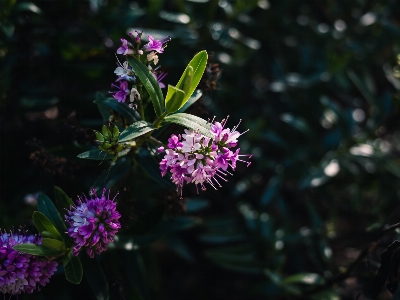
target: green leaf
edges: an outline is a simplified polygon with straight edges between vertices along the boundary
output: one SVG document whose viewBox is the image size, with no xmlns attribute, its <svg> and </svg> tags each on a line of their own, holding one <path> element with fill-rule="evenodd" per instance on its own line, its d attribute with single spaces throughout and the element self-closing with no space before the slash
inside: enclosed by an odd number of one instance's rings
<svg viewBox="0 0 400 300">
<path fill-rule="evenodd" d="M 102 267 L 97 258 L 92 259 L 85 255 L 82 258 L 82 263 L 85 275 L 95 295 L 98 300 L 109 300 L 109 286 L 105 275 Z"/>
<path fill-rule="evenodd" d="M 56 239 L 47 238 L 43 238 L 42 243 L 43 246 L 45 246 L 50 249 L 59 250 L 66 250 L 65 248 L 65 244 L 62 242 Z"/>
<path fill-rule="evenodd" d="M 207 52 L 204 50 L 195 55 L 186 68 L 181 77 L 177 85 L 176 86 L 177 88 L 185 91 L 185 95 L 183 99 L 183 104 L 185 104 L 192 95 L 200 81 L 205 70 L 208 58 Z M 188 71 L 191 67 L 193 70 L 193 76 L 190 76 L 190 70 L 188 74 Z M 189 84 L 187 75 L 191 77 L 191 81 Z M 185 83 L 188 84 L 188 87 L 185 86 Z"/>
<path fill-rule="evenodd" d="M 83 271 L 81 263 L 79 257 L 75 256 L 72 256 L 72 255 L 71 251 L 68 256 L 64 260 L 64 268 L 66 279 L 72 283 L 76 284 L 80 284 L 83 275 Z"/>
<path fill-rule="evenodd" d="M 93 102 L 101 106 L 105 106 L 113 110 L 120 115 L 125 118 L 126 122 L 133 123 L 141 119 L 139 114 L 125 103 L 119 102 L 116 99 L 112 98 L 105 98 L 103 99 L 97 99 Z M 101 113 L 104 115 L 105 112 Z"/>
<path fill-rule="evenodd" d="M 61 211 L 65 209 L 69 209 L 71 205 L 73 205 L 72 201 L 71 200 L 68 196 L 60 187 L 56 186 L 54 187 L 55 203 L 56 205 L 60 212 Z"/>
<path fill-rule="evenodd" d="M 25 253 L 33 255 L 42 256 L 55 256 L 62 255 L 65 251 L 50 249 L 42 245 L 32 244 L 19 244 L 12 247 L 16 250 Z"/>
<path fill-rule="evenodd" d="M 31 2 L 22 2 L 16 5 L 16 9 L 20 11 L 28 11 L 39 14 L 41 13 L 41 9 L 33 3 Z"/>
<path fill-rule="evenodd" d="M 42 237 L 46 238 L 55 239 L 57 238 L 54 236 L 54 235 L 47 231 L 42 231 L 41 233 Z"/>
<path fill-rule="evenodd" d="M 173 86 L 172 85 L 168 85 L 168 90 L 166 98 L 166 109 L 168 113 L 171 113 L 176 111 L 183 106 L 184 102 L 185 93 L 184 91 Z"/>
<path fill-rule="evenodd" d="M 210 132 L 211 127 L 211 123 L 203 119 L 193 115 L 184 113 L 177 113 L 169 116 L 165 117 L 164 122 L 169 123 L 173 123 L 181 125 L 189 129 L 191 129 L 197 131 L 202 134 L 208 137 L 213 138 L 213 136 Z"/>
<path fill-rule="evenodd" d="M 51 222 L 62 235 L 67 236 L 66 233 L 67 230 L 64 222 L 55 206 L 49 197 L 48 197 L 44 194 L 40 194 L 38 198 L 38 210 L 44 214 Z M 48 231 L 53 234 L 54 234 L 51 230 L 46 230 Z"/>
<path fill-rule="evenodd" d="M 142 63 L 136 58 L 131 56 L 127 56 L 127 61 L 141 81 L 143 85 L 146 89 L 149 94 L 153 104 L 156 113 L 159 118 L 164 112 L 164 98 L 162 92 L 156 79 L 146 66 Z"/>
<path fill-rule="evenodd" d="M 134 123 L 124 130 L 119 137 L 118 141 L 121 142 L 131 140 L 137 137 L 156 129 L 151 123 L 144 121 L 139 121 Z"/>
<path fill-rule="evenodd" d="M 36 211 L 35 211 L 32 216 L 34 224 L 40 233 L 44 231 L 46 231 L 53 235 L 57 240 L 62 241 L 63 241 L 63 239 L 60 233 L 52 223 L 43 213 Z"/>
<path fill-rule="evenodd" d="M 77 156 L 79 158 L 95 160 L 106 160 L 111 159 L 115 156 L 114 155 L 106 153 L 105 152 L 98 149 L 94 149 L 96 150 L 90 150 L 82 153 Z M 127 154 L 130 150 L 131 149 L 126 149 L 118 153 L 118 157 L 121 157 Z"/>
</svg>

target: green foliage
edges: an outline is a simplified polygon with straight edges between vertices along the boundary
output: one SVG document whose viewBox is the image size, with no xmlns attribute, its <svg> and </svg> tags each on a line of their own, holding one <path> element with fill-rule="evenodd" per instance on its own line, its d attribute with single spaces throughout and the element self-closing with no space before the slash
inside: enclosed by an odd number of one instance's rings
<svg viewBox="0 0 400 300">
<path fill-rule="evenodd" d="M 182 298 L 217 299 L 221 297 L 243 299 L 349 299 L 363 289 L 359 286 L 342 288 L 343 279 L 331 284 L 367 245 L 376 242 L 369 252 L 368 270 L 363 260 L 351 273 L 361 285 L 376 274 L 381 260 L 378 254 L 399 235 L 394 230 L 378 240 L 374 239 L 385 226 L 397 223 L 400 168 L 399 150 L 400 64 L 398 2 L 389 0 L 367 1 L 181 1 L 92 1 L 24 2 L 0 0 L 0 111 L 2 147 L 1 229 L 26 224 L 29 229 L 34 202 L 27 201 L 40 190 L 50 195 L 55 183 L 66 191 L 55 190 L 55 202 L 60 214 L 55 214 L 46 197 L 39 196 L 38 209 L 50 223 L 40 221 L 39 228 L 47 246 L 19 245 L 16 250 L 55 257 L 65 265 L 66 275 L 72 283 L 80 282 L 82 275 L 79 259 L 66 256 L 66 250 L 55 250 L 48 247 L 63 248 L 59 235 L 63 237 L 66 249 L 70 249 L 61 217 L 75 195 L 104 187 L 120 191 L 117 201 L 125 223 L 113 247 L 98 259 L 106 270 L 104 275 L 95 267 L 86 279 L 70 293 L 70 286 L 54 277 L 57 289 L 45 288 L 28 296 L 33 299 L 72 299 L 76 292 L 91 298 L 102 294 L 105 300 L 107 281 L 111 298 L 141 299 Z M 229 114 L 228 128 L 242 119 L 238 132 L 250 129 L 238 142 L 242 153 L 254 154 L 249 169 L 238 163 L 236 173 L 218 190 L 197 191 L 189 187 L 183 190 L 183 199 L 179 199 L 169 178 L 161 176 L 156 148 L 167 143 L 168 137 L 182 131 L 175 124 L 208 134 L 213 116 L 219 121 Z M 164 82 L 171 85 L 164 98 L 154 77 L 142 63 L 130 57 L 131 65 L 145 83 L 140 94 L 152 99 L 142 112 L 106 96 L 113 79 L 114 55 L 121 37 L 126 38 L 126 29 L 143 31 L 143 45 L 148 34 L 157 38 L 170 34 L 172 40 L 160 56 L 160 70 L 169 72 Z M 118 140 L 133 147 L 115 154 L 95 149 L 102 141 L 102 124 L 116 125 L 122 133 Z M 209 64 L 199 58 L 207 53 L 192 55 L 201 48 L 208 52 Z M 91 283 L 95 295 L 86 295 L 91 290 L 82 283 Z M 204 66 L 200 74 L 193 64 Z"/>
<path fill-rule="evenodd" d="M 210 132 L 211 124 L 207 121 L 196 116 L 185 113 L 176 113 L 169 116 L 165 117 L 164 122 L 167 123 L 173 123 L 181 125 L 189 129 L 191 129 L 197 131 L 206 136 L 211 137 L 212 137 L 211 133 Z"/>
<path fill-rule="evenodd" d="M 153 131 L 155 128 L 152 124 L 145 121 L 139 121 L 134 123 L 128 127 L 123 131 L 119 137 L 118 141 L 121 142 L 125 142 L 131 140 L 151 131 Z"/>
<path fill-rule="evenodd" d="M 157 81 L 153 75 L 146 66 L 142 63 L 135 57 L 127 56 L 127 60 L 137 76 L 139 77 L 143 85 L 149 94 L 155 111 L 158 117 L 161 117 L 164 111 L 165 105 L 164 98 L 161 90 Z"/>
</svg>

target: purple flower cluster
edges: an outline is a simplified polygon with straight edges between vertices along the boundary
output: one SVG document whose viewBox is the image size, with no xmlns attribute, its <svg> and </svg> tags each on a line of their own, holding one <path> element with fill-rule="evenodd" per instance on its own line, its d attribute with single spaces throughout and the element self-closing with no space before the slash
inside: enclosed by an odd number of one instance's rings
<svg viewBox="0 0 400 300">
<path fill-rule="evenodd" d="M 103 189 L 102 195 L 100 198 L 96 195 L 94 189 L 92 198 L 78 198 L 76 206 L 72 206 L 65 217 L 70 226 L 67 231 L 69 236 L 74 239 L 73 253 L 76 257 L 80 251 L 84 246 L 88 254 L 92 259 L 95 253 L 99 254 L 107 249 L 107 244 L 114 241 L 113 239 L 118 230 L 121 226 L 118 220 L 121 216 L 119 212 L 116 209 L 116 203 L 114 199 L 110 199 L 109 192 L 107 198 L 105 195 L 106 189 Z"/>
<path fill-rule="evenodd" d="M 28 235 L 24 233 L 6 233 L 0 231 L 0 291 L 5 294 L 16 295 L 23 293 L 31 293 L 36 289 L 38 285 L 44 286 L 48 283 L 51 276 L 53 275 L 57 268 L 58 263 L 54 261 L 50 261 L 45 258 L 23 253 L 13 249 L 13 247 L 19 244 L 41 244 L 41 238 L 33 235 Z"/>
<path fill-rule="evenodd" d="M 142 32 L 136 31 L 136 35 L 129 33 L 130 38 L 132 39 L 132 43 L 122 38 L 120 39 L 122 44 L 117 50 L 117 54 L 126 56 L 129 55 L 142 55 L 144 51 L 149 52 L 146 57 L 149 68 L 159 83 L 160 88 L 165 88 L 165 84 L 161 81 L 166 75 L 166 73 L 158 72 L 150 66 L 152 62 L 156 66 L 159 59 L 157 53 L 163 53 L 166 44 L 170 41 L 170 37 L 168 36 L 160 40 L 156 40 L 149 34 L 149 42 L 140 49 L 141 39 Z M 136 81 L 135 73 L 126 61 L 122 64 L 118 61 L 117 65 L 118 65 L 114 72 L 118 77 L 116 81 L 120 82 L 120 86 L 113 84 L 110 86 L 118 90 L 110 92 L 118 102 L 125 102 L 128 95 L 131 100 L 136 99 L 140 100 L 140 96 L 136 97 L 137 90 L 135 85 Z M 133 83 L 132 89 L 128 88 L 128 83 Z M 133 108 L 135 106 L 132 102 L 129 106 Z"/>
<path fill-rule="evenodd" d="M 168 149 L 165 149 L 165 155 L 160 164 L 160 168 L 162 176 L 166 175 L 169 170 L 172 175 L 171 180 L 176 185 L 181 194 L 184 183 L 194 183 L 197 187 L 199 184 L 202 190 L 206 189 L 204 184 L 208 183 L 214 188 L 217 186 L 221 187 L 218 178 L 224 181 L 227 181 L 225 177 L 229 174 L 233 175 L 228 171 L 228 167 L 234 170 L 238 161 L 246 162 L 247 166 L 251 164 L 239 158 L 242 156 L 249 156 L 250 159 L 252 155 L 239 155 L 240 148 L 232 149 L 237 146 L 237 138 L 245 132 L 240 133 L 236 130 L 239 124 L 231 130 L 225 127 L 227 120 L 225 120 L 221 123 L 216 121 L 212 126 L 210 131 L 214 138 L 207 137 L 195 131 L 185 129 L 185 134 L 177 136 L 173 134 L 168 140 Z M 164 148 L 160 147 L 158 152 L 163 152 Z"/>
</svg>

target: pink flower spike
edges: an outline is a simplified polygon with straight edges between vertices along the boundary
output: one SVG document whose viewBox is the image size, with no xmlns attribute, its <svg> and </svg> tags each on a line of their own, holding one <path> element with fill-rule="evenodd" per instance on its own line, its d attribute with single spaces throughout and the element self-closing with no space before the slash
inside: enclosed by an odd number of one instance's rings
<svg viewBox="0 0 400 300">
<path fill-rule="evenodd" d="M 170 39 L 169 35 L 161 40 L 155 40 L 150 34 L 149 37 L 149 43 L 144 46 L 144 50 L 149 52 L 151 51 L 155 51 L 159 53 L 163 53 L 164 49 L 164 44 L 168 42 Z"/>
<path fill-rule="evenodd" d="M 120 39 L 122 43 L 121 47 L 117 49 L 117 54 L 127 55 L 128 54 L 132 54 L 134 50 L 130 49 L 130 46 L 132 46 L 127 40 L 120 38 L 122 39 Z"/>
</svg>

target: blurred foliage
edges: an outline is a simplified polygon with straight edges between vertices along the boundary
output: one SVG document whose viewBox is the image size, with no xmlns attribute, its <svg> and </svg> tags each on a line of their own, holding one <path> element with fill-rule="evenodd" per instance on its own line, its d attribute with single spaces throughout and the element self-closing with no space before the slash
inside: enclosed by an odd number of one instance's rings
<svg viewBox="0 0 400 300">
<path fill-rule="evenodd" d="M 110 299 L 354 299 L 360 291 L 365 293 L 380 265 L 380 254 L 400 233 L 393 231 L 375 240 L 381 229 L 399 222 L 400 135 L 399 124 L 400 87 L 398 58 L 400 53 L 400 2 L 392 0 L 323 1 L 257 0 L 157 0 L 128 2 L 120 0 L 60 1 L 24 1 L 0 0 L 0 122 L 1 144 L 0 227 L 8 230 L 21 224 L 33 230 L 31 219 L 38 191 L 52 196 L 54 184 L 59 186 L 72 198 L 93 188 L 110 187 L 120 191 L 118 206 L 123 215 L 121 234 L 109 251 L 98 258 L 109 284 Z M 202 83 L 205 91 L 218 76 L 217 90 L 206 94 L 188 111 L 205 117 L 221 119 L 229 113 L 232 126 L 242 119 L 239 130 L 251 129 L 241 139 L 242 152 L 254 154 L 252 166 L 239 165 L 236 174 L 218 191 L 210 189 L 197 195 L 195 189 L 187 187 L 182 201 L 168 184 L 157 185 L 157 166 L 152 156 L 144 152 L 133 166 L 120 157 L 116 163 L 79 160 L 76 154 L 93 149 L 94 133 L 89 128 L 100 130 L 108 110 L 99 111 L 94 103 L 96 92 L 107 93 L 114 76 L 115 56 L 120 37 L 125 37 L 129 30 L 143 30 L 156 38 L 170 34 L 172 39 L 163 55 L 162 69 L 167 72 L 166 82 L 174 84 L 193 55 L 204 49 L 215 54 L 209 80 Z M 61 276 L 55 276 L 47 287 L 32 295 L 22 295 L 20 299 L 73 299 L 78 297 L 95 298 L 88 284 L 93 278 L 84 279 L 83 284 L 74 287 Z M 359 252 L 375 241 L 366 259 L 339 281 L 331 281 L 344 272 Z M 165 140 L 169 133 L 182 129 L 172 126 L 159 137 Z M 392 299 L 390 292 L 384 289 L 378 299 Z M 400 299 L 400 291 L 396 290 L 393 298 Z"/>
</svg>

